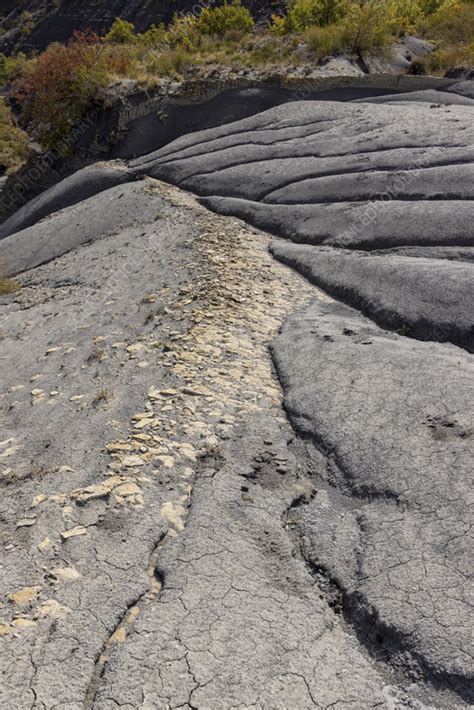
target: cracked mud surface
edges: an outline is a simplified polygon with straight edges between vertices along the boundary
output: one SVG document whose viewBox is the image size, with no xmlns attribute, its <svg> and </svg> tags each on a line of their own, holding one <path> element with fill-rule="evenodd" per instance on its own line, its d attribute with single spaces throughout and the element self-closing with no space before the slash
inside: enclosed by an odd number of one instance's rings
<svg viewBox="0 0 474 710">
<path fill-rule="evenodd" d="M 19 708 L 255 708 L 464 708 L 472 704 L 472 355 L 472 170 L 472 107 L 410 103 L 341 105 L 304 102 L 282 106 L 236 123 L 188 136 L 127 166 L 118 162 L 85 169 L 23 208 L 4 225 L 0 259 L 10 273 L 20 272 L 21 291 L 0 301 L 2 383 L 0 457 L 2 556 L 1 668 L 0 706 Z M 361 213 L 384 192 L 395 195 L 361 227 Z M 206 196 L 204 202 L 225 216 L 209 213 L 194 197 L 153 178 L 166 179 Z M 291 240 L 271 240 L 233 215 Z"/>
</svg>

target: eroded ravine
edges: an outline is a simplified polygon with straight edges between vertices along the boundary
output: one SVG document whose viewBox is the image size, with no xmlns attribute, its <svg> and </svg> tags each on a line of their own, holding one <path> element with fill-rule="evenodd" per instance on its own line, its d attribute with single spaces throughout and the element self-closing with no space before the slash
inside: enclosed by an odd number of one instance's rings
<svg viewBox="0 0 474 710">
<path fill-rule="evenodd" d="M 387 707 L 396 700 L 416 707 L 417 698 L 431 698 L 431 690 L 408 662 L 386 666 L 388 654 L 372 642 L 378 633 L 370 616 L 350 615 L 347 600 L 304 554 L 290 511 L 305 506 L 325 488 L 333 497 L 342 495 L 323 481 L 324 455 L 315 448 L 309 457 L 295 441 L 282 407 L 281 392 L 267 349 L 288 314 L 317 298 L 327 303 L 332 300 L 271 259 L 267 251 L 268 238 L 235 221 L 206 212 L 188 195 L 157 183 L 153 189 L 179 205 L 199 210 L 200 236 L 193 242 L 206 261 L 194 288 L 205 281 L 205 301 L 190 318 L 191 326 L 170 348 L 174 374 L 187 380 L 185 385 L 153 401 L 153 416 L 181 417 L 183 393 L 195 392 L 194 427 L 206 436 L 194 467 L 193 490 L 186 505 L 179 509 L 183 522 L 161 546 L 156 561 L 164 589 L 136 615 L 121 643 L 111 648 L 96 686 L 93 707 L 104 708 L 118 704 L 149 707 L 235 707 L 241 702 L 247 707 L 283 707 L 297 698 L 297 707 L 326 707 L 336 702 L 331 674 L 349 673 L 348 688 L 344 682 L 344 699 L 356 706 L 378 696 L 376 703 Z M 272 659 L 281 656 L 282 634 L 301 632 L 301 610 L 294 609 L 295 596 L 318 621 L 303 641 L 303 649 L 292 648 L 294 657 L 280 664 L 278 672 L 270 672 L 259 656 L 267 654 L 270 637 Z M 320 646 L 326 655 L 334 644 L 354 663 L 355 675 L 347 666 L 327 663 L 296 673 L 292 668 L 303 663 L 301 652 L 311 655 Z M 248 637 L 248 621 L 255 613 L 257 619 L 267 608 L 271 633 L 261 627 Z M 215 645 L 212 630 L 221 624 L 226 638 Z M 281 595 L 279 611 L 272 610 L 272 595 Z M 322 690 L 318 672 L 327 677 L 328 689 Z M 399 654 L 403 655 L 403 639 L 395 639 Z M 246 556 L 259 558 L 258 565 L 247 564 Z M 235 683 L 243 672 L 249 685 Z M 354 507 L 350 497 L 342 496 L 345 506 Z M 281 678 L 278 690 L 272 687 L 274 677 Z M 231 605 L 222 602 L 236 596 Z M 236 666 L 229 671 L 230 657 Z"/>
</svg>

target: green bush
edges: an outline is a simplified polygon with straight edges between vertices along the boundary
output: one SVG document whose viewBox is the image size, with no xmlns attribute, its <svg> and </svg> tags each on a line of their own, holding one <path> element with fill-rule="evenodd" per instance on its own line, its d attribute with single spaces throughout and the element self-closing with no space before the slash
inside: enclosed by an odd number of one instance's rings
<svg viewBox="0 0 474 710">
<path fill-rule="evenodd" d="M 318 60 L 344 49 L 344 46 L 346 41 L 345 30 L 342 24 L 338 23 L 324 27 L 309 27 L 304 34 L 304 39 L 315 57 Z"/>
<path fill-rule="evenodd" d="M 28 139 L 25 133 L 14 124 L 11 113 L 9 108 L 1 98 L 0 100 L 0 172 L 12 172 L 21 166 L 28 156 L 29 150 Z"/>
<path fill-rule="evenodd" d="M 190 15 L 175 15 L 165 34 L 165 43 L 171 47 L 176 47 L 180 46 L 184 49 L 191 51 L 199 45 L 200 41 L 200 33 L 198 27 L 198 19 Z"/>
<path fill-rule="evenodd" d="M 336 22 L 341 19 L 350 8 L 350 4 L 348 0 L 291 0 L 288 10 L 287 16 L 284 21 L 284 27 L 280 28 L 288 32 L 302 32 L 308 28 L 314 26 L 325 26 Z M 281 24 L 278 18 L 274 18 L 274 30 L 278 30 L 278 24 Z"/>
<path fill-rule="evenodd" d="M 385 14 L 388 27 L 390 31 L 398 34 L 403 33 L 414 32 L 423 17 L 423 13 L 420 0 L 386 0 L 382 4 Z"/>
<path fill-rule="evenodd" d="M 392 42 L 390 23 L 387 14 L 387 2 L 380 2 L 376 0 L 368 0 L 362 4 L 353 3 L 349 11 L 343 20 L 341 29 L 343 46 L 349 53 L 362 57 L 377 54 L 383 54 Z"/>
<path fill-rule="evenodd" d="M 442 73 L 455 66 L 474 64 L 474 2 L 461 2 L 445 3 L 436 11 L 426 18 L 421 27 L 425 36 L 437 44 L 437 50 L 420 60 L 422 65 L 421 70 L 427 73 Z"/>
<path fill-rule="evenodd" d="M 290 32 L 301 33 L 312 27 L 336 26 L 343 21 L 347 27 L 356 25 L 363 39 L 363 44 L 377 46 L 380 42 L 382 46 L 386 43 L 383 35 L 389 33 L 400 34 L 417 31 L 424 19 L 431 14 L 446 10 L 448 11 L 460 3 L 456 0 L 290 0 L 287 15 L 283 17 L 274 15 L 269 30 L 274 34 L 280 35 Z M 315 32 L 313 38 L 314 42 L 318 41 L 332 43 L 331 35 L 339 36 L 339 29 L 334 29 L 325 35 Z M 357 37 L 354 44 L 359 45 Z M 468 0 L 471 4 L 474 0 Z"/>
<path fill-rule="evenodd" d="M 427 16 L 437 11 L 442 8 L 450 6 L 456 4 L 456 0 L 419 0 L 419 2 L 423 15 Z"/>
<path fill-rule="evenodd" d="M 424 33 L 432 39 L 447 44 L 468 45 L 474 43 L 474 2 L 457 2 L 442 5 L 437 11 L 427 18 L 423 26 Z"/>
<path fill-rule="evenodd" d="M 179 76 L 191 61 L 190 55 L 182 48 L 177 47 L 163 52 L 159 54 L 151 53 L 146 57 L 145 64 L 146 71 L 157 76 Z"/>
<path fill-rule="evenodd" d="M 138 41 L 145 47 L 156 48 L 164 45 L 166 38 L 166 30 L 164 24 L 160 23 L 159 25 L 153 25 L 145 32 L 138 35 L 137 36 Z"/>
<path fill-rule="evenodd" d="M 275 35 L 282 35 L 289 31 L 288 22 L 286 16 L 277 15 L 273 14 L 271 17 L 271 22 L 269 28 L 270 32 Z"/>
<path fill-rule="evenodd" d="M 26 63 L 26 56 L 22 53 L 20 53 L 15 56 L 7 56 L 1 53 L 0 54 L 0 85 L 4 85 L 14 80 L 19 77 Z"/>
<path fill-rule="evenodd" d="M 135 33 L 135 29 L 133 24 L 119 17 L 117 17 L 114 22 L 109 31 L 105 36 L 105 41 L 112 44 L 131 44 L 137 42 L 137 36 Z"/>
<path fill-rule="evenodd" d="M 221 6 L 213 8 L 204 8 L 197 20 L 197 24 L 198 30 L 201 34 L 221 37 L 230 32 L 248 33 L 253 29 L 254 22 L 250 13 L 246 8 L 241 6 L 240 0 L 233 0 L 231 4 L 226 3 Z"/>
</svg>

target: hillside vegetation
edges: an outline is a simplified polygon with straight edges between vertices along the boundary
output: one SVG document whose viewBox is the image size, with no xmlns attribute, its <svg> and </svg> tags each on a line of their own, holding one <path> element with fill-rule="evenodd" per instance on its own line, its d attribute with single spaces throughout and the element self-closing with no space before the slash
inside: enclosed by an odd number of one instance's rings
<svg viewBox="0 0 474 710">
<path fill-rule="evenodd" d="M 13 120 L 9 107 L 5 104 L 4 100 L 0 98 L 0 174 L 12 172 L 21 166 L 27 157 L 29 151 L 28 144 L 28 138 L 25 132 L 16 126 Z"/>
<path fill-rule="evenodd" d="M 199 68 L 226 66 L 234 68 L 279 67 L 291 68 L 305 61 L 316 65 L 326 57 L 343 53 L 360 60 L 373 56 L 389 56 L 394 40 L 405 33 L 417 33 L 435 42 L 436 50 L 416 65 L 419 73 L 441 73 L 451 66 L 474 63 L 474 2 L 455 0 L 290 0 L 286 14 L 274 15 L 265 28 L 256 25 L 249 11 L 235 0 L 220 7 L 199 9 L 200 13 L 175 16 L 169 25 L 154 25 L 139 34 L 130 22 L 118 17 L 108 32 L 101 37 L 91 31 L 77 33 L 65 44 L 52 44 L 38 56 L 28 59 L 23 55 L 0 61 L 2 83 L 11 85 L 9 92 L 21 108 L 21 124 L 45 147 L 55 146 L 93 105 L 104 101 L 107 86 L 124 78 L 133 79 L 150 88 L 165 77 L 180 78 Z"/>
</svg>

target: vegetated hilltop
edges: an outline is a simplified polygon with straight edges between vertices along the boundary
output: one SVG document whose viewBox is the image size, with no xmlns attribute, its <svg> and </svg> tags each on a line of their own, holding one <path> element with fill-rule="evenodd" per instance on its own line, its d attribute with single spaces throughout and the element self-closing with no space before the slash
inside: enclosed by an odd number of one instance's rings
<svg viewBox="0 0 474 710">
<path fill-rule="evenodd" d="M 154 25 L 170 23 L 176 15 L 188 14 L 196 16 L 205 8 L 209 9 L 224 4 L 221 0 L 201 0 L 197 3 L 190 0 L 175 0 L 165 3 L 155 0 L 125 2 L 125 0 L 85 0 L 81 4 L 71 0 L 4 0 L 0 5 L 0 29 L 4 30 L 0 38 L 0 51 L 7 53 L 18 51 L 44 50 L 51 42 L 65 42 L 71 38 L 75 31 L 91 30 L 100 35 L 105 34 L 118 17 L 134 24 L 137 32 L 143 32 Z M 367 24 L 371 24 L 371 15 L 376 12 L 385 24 L 380 31 L 392 30 L 394 19 L 396 28 L 406 32 L 420 26 L 426 17 L 439 11 L 446 12 L 448 16 L 439 18 L 445 29 L 457 35 L 459 29 L 457 21 L 453 19 L 456 14 L 462 19 L 461 26 L 472 27 L 472 21 L 466 15 L 465 6 L 472 5 L 472 0 L 383 0 L 378 2 L 374 0 L 242 0 L 242 5 L 247 8 L 260 26 L 273 19 L 274 30 L 298 32 L 312 26 L 326 26 L 338 21 L 344 16 L 362 14 Z M 328 37 L 313 38 L 319 46 L 328 42 Z"/>
<path fill-rule="evenodd" d="M 192 12 L 198 7 L 213 6 L 215 1 L 197 3 L 193 0 L 173 0 L 169 2 L 157 0 L 85 0 L 79 3 L 75 0 L 6 0 L 0 4 L 0 20 L 7 35 L 0 42 L 0 48 L 10 50 L 15 46 L 24 51 L 31 49 L 45 49 L 51 42 L 68 40 L 75 30 L 83 30 L 90 28 L 100 34 L 108 31 L 117 16 L 134 23 L 139 31 L 144 31 L 154 24 L 171 21 L 175 13 Z M 273 0 L 243 0 L 243 4 L 251 10 L 253 16 L 257 18 L 269 17 L 279 5 Z"/>
<path fill-rule="evenodd" d="M 232 4 L 200 10 L 199 14 L 175 15 L 171 23 L 154 25 L 144 32 L 123 18 L 116 18 L 107 34 L 100 36 L 90 30 L 76 34 L 65 44 L 52 44 L 43 53 L 28 59 L 21 53 L 8 57 L 0 54 L 0 83 L 9 87 L 8 92 L 21 112 L 20 124 L 42 147 L 51 148 L 69 132 L 93 105 L 100 106 L 106 99 L 108 86 L 130 80 L 146 89 L 156 86 L 163 79 L 201 78 L 216 73 L 238 71 L 258 81 L 262 73 L 310 77 L 334 56 L 338 74 L 367 71 L 375 64 L 375 71 L 387 71 L 394 47 L 398 42 L 398 55 L 402 63 L 391 70 L 397 73 L 410 69 L 416 73 L 444 72 L 446 68 L 473 62 L 474 32 L 474 3 L 455 0 L 368 0 L 364 3 L 354 0 L 291 0 L 286 13 L 273 15 L 268 27 L 258 27 L 248 9 L 235 0 Z M 412 31 L 434 42 L 435 50 L 412 63 L 416 56 L 406 45 L 400 55 L 400 38 Z"/>
</svg>

